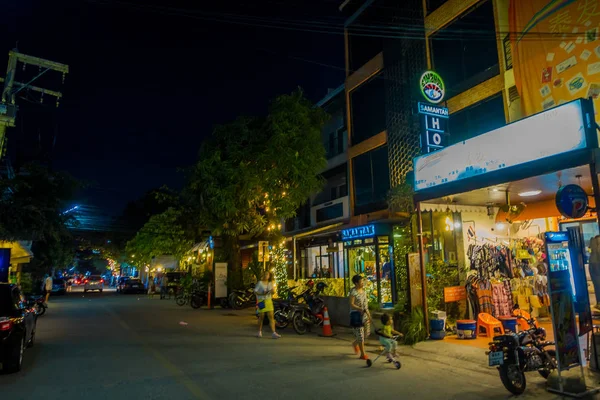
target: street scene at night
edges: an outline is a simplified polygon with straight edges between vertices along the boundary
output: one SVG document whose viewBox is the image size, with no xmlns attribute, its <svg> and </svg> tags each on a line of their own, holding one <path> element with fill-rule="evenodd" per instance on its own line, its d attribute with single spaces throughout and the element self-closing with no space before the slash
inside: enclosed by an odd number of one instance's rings
<svg viewBox="0 0 600 400">
<path fill-rule="evenodd" d="M 600 399 L 600 123 L 600 0 L 222 0 L 202 3 L 179 0 L 8 0 L 0 13 L 1 94 L 0 101 L 0 399 L 337 399 Z"/>
</svg>

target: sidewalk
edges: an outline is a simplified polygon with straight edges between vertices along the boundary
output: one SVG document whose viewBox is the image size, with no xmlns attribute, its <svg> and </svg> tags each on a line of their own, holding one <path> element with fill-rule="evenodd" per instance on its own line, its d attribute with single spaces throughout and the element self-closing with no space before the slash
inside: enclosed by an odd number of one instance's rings
<svg viewBox="0 0 600 400">
<path fill-rule="evenodd" d="M 414 346 L 402 345 L 398 347 L 400 358 L 405 357 L 410 357 L 434 362 L 451 367 L 498 376 L 497 370 L 488 366 L 488 360 L 484 350 L 473 346 L 452 343 L 445 340 L 428 340 L 419 343 Z M 333 332 L 337 334 L 336 338 L 352 343 L 354 339 L 351 328 L 335 326 Z M 592 386 L 596 387 L 600 386 L 600 373 L 593 371 L 586 367 L 584 369 L 588 386 Z M 373 355 L 379 354 L 379 342 L 373 333 L 366 342 L 367 352 Z"/>
</svg>

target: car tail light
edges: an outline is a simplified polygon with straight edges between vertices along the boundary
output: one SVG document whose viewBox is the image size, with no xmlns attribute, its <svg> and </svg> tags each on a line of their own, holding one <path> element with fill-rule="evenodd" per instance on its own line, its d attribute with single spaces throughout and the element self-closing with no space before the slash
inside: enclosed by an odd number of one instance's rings
<svg viewBox="0 0 600 400">
<path fill-rule="evenodd" d="M 100 283 L 104 283 L 104 279 L 102 279 L 101 278 Z"/>
<path fill-rule="evenodd" d="M 0 323 L 0 331 L 7 331 L 11 329 L 13 325 L 12 321 L 10 320 L 1 320 Z"/>
</svg>

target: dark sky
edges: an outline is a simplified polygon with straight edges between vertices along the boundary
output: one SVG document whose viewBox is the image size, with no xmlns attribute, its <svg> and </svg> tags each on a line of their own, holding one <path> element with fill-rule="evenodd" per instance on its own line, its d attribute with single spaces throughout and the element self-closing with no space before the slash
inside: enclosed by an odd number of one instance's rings
<svg viewBox="0 0 600 400">
<path fill-rule="evenodd" d="M 18 40 L 19 52 L 69 64 L 71 70 L 63 86 L 52 83 L 65 95 L 58 110 L 47 96 L 43 105 L 32 104 L 39 96 L 22 92 L 19 126 L 9 132 L 10 157 L 20 163 L 39 155 L 40 150 L 51 156 L 54 167 L 66 170 L 77 177 L 93 182 L 80 201 L 112 215 L 118 215 L 126 203 L 139 197 L 147 190 L 166 184 L 175 187 L 182 186 L 183 179 L 177 168 L 194 164 L 201 141 L 210 134 L 213 125 L 229 121 L 242 114 L 264 114 L 271 98 L 301 86 L 311 100 L 316 101 L 343 82 L 343 36 L 303 31 L 319 21 L 319 31 L 326 25 L 340 32 L 343 19 L 337 8 L 340 0 L 177 1 L 105 0 L 4 0 L 0 20 L 0 70 L 4 71 L 8 52 Z M 256 25 L 285 26 L 292 29 L 275 29 Z M 296 21 L 282 23 L 277 16 Z M 234 19 L 238 24 L 224 23 Z"/>
</svg>

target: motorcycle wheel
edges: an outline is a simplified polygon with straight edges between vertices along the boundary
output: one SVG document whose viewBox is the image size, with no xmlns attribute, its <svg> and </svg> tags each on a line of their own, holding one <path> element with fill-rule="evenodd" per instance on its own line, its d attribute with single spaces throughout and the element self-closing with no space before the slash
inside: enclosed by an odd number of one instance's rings
<svg viewBox="0 0 600 400">
<path fill-rule="evenodd" d="M 552 369 L 548 370 L 549 369 L 542 369 L 537 371 L 544 379 L 547 379 L 550 375 L 552 371 Z M 554 350 L 547 350 L 548 355 L 553 359 L 554 365 L 556 365 L 556 351 Z"/>
<path fill-rule="evenodd" d="M 39 305 L 38 308 L 38 316 L 41 316 L 45 314 L 47 307 L 42 305 Z"/>
<path fill-rule="evenodd" d="M 277 310 L 274 314 L 275 323 L 277 328 L 280 329 L 284 329 L 289 325 L 289 321 L 287 317 L 283 311 L 281 310 Z"/>
<path fill-rule="evenodd" d="M 519 395 L 525 392 L 526 386 L 526 380 L 525 375 L 517 366 L 513 365 L 503 365 L 499 367 L 499 373 L 502 383 L 506 389 L 510 392 L 515 395 Z"/>
<path fill-rule="evenodd" d="M 220 304 L 221 308 L 225 309 L 230 308 L 229 302 L 227 298 L 221 298 L 220 300 Z"/>
<path fill-rule="evenodd" d="M 199 309 L 202 305 L 204 303 L 204 299 L 202 296 L 198 295 L 193 295 L 190 300 L 190 304 L 192 308 L 197 309 Z"/>
<path fill-rule="evenodd" d="M 181 306 L 185 305 L 186 301 L 186 297 L 185 299 L 184 295 L 181 294 L 176 297 L 176 304 L 180 306 Z"/>
<path fill-rule="evenodd" d="M 245 304 L 243 300 L 238 296 L 236 296 L 233 301 L 233 307 L 235 310 L 239 310 L 243 309 Z"/>
<path fill-rule="evenodd" d="M 308 329 L 306 324 L 303 319 L 303 314 L 302 312 L 298 312 L 293 315 L 292 320 L 293 327 L 295 331 L 297 334 L 302 335 L 306 333 Z"/>
</svg>

